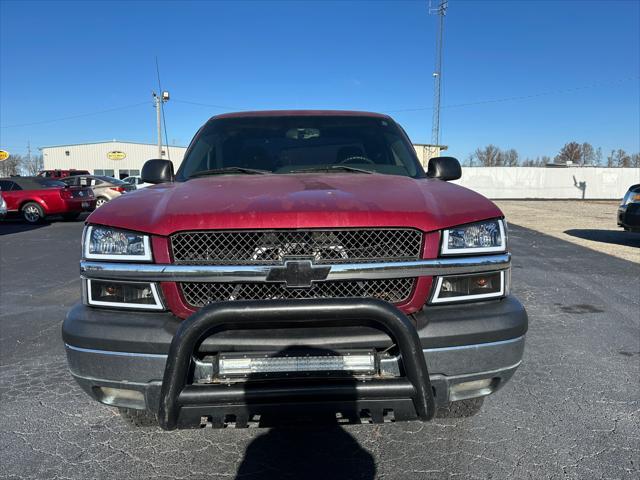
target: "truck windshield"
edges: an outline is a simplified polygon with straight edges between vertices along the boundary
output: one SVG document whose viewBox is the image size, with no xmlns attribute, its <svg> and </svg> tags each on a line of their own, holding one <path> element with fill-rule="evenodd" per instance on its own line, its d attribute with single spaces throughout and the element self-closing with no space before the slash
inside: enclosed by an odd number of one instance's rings
<svg viewBox="0 0 640 480">
<path fill-rule="evenodd" d="M 262 173 L 290 174 L 316 172 L 349 173 L 378 173 L 418 177 L 424 176 L 412 146 L 400 129 L 393 121 L 378 117 L 340 116 L 275 116 L 271 117 L 243 117 L 214 120 L 205 126 L 197 135 L 177 173 L 177 180 L 185 180 L 191 177 L 208 175 Z"/>
</svg>

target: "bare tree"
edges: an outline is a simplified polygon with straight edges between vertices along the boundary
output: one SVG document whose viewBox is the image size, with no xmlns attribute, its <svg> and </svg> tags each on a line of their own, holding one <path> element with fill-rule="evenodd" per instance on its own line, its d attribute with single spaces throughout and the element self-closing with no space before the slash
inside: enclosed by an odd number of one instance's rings
<svg viewBox="0 0 640 480">
<path fill-rule="evenodd" d="M 540 162 L 540 166 L 545 166 L 550 163 L 552 162 L 552 161 L 551 157 L 544 155 L 546 156 L 542 156 Z"/>
<path fill-rule="evenodd" d="M 37 155 L 30 158 L 23 158 L 23 167 L 27 174 L 31 176 L 35 175 L 43 169 L 43 155 Z"/>
<path fill-rule="evenodd" d="M 581 165 L 594 165 L 595 163 L 596 154 L 594 149 L 592 145 L 588 142 L 584 142 L 581 146 Z"/>
<path fill-rule="evenodd" d="M 582 156 L 582 150 L 580 145 L 576 142 L 569 142 L 563 146 L 560 152 L 555 158 L 555 163 L 566 164 L 580 164 Z"/>
<path fill-rule="evenodd" d="M 494 145 L 490 144 L 482 149 L 478 148 L 475 152 L 475 157 L 479 160 L 480 165 L 485 166 L 498 166 L 502 163 L 501 152 L 499 148 Z"/>
<path fill-rule="evenodd" d="M 474 160 L 475 157 L 473 153 L 471 153 L 467 156 L 466 165 L 466 166 L 471 167 L 473 166 Z"/>
<path fill-rule="evenodd" d="M 518 165 L 519 161 L 519 156 L 518 152 L 514 149 L 510 149 L 504 152 L 503 153 L 503 162 L 504 166 L 514 167 Z"/>
<path fill-rule="evenodd" d="M 607 156 L 607 167 L 610 168 L 614 166 L 615 150 L 612 150 L 609 156 Z"/>
<path fill-rule="evenodd" d="M 14 175 L 19 175 L 20 173 L 23 161 L 23 157 L 20 155 L 11 155 L 5 160 L 0 162 L 0 177 L 6 177 Z"/>
<path fill-rule="evenodd" d="M 539 167 L 543 166 L 543 164 L 539 156 L 534 159 L 530 158 L 527 158 L 522 162 L 522 166 L 529 167 Z"/>
<path fill-rule="evenodd" d="M 631 166 L 636 168 L 640 168 L 640 153 L 636 153 L 631 155 Z"/>
<path fill-rule="evenodd" d="M 619 149 L 615 152 L 614 157 L 616 166 L 621 167 L 631 167 L 631 162 L 632 164 L 631 158 L 623 149 Z"/>
<path fill-rule="evenodd" d="M 603 159 L 603 155 L 601 147 L 599 147 L 596 149 L 595 156 L 595 164 L 599 166 L 601 165 Z"/>
</svg>

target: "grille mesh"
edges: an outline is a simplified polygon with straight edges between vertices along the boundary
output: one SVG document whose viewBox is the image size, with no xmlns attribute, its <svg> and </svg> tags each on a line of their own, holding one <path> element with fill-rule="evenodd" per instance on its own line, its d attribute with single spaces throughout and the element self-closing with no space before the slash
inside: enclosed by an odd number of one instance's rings
<svg viewBox="0 0 640 480">
<path fill-rule="evenodd" d="M 422 232 L 411 229 L 361 229 L 359 230 L 304 230 L 179 232 L 171 236 L 171 244 L 174 262 L 180 264 L 210 264 L 214 265 L 235 264 L 255 264 L 268 265 L 281 264 L 284 257 L 288 256 L 313 258 L 315 264 L 330 263 L 352 263 L 378 261 L 405 261 L 419 259 L 422 243 Z"/>
<path fill-rule="evenodd" d="M 332 298 L 361 297 L 369 297 L 381 299 L 393 303 L 399 303 L 409 298 L 412 292 L 415 281 L 414 278 L 369 280 L 361 281 L 329 281 L 316 283 L 310 288 L 287 288 L 284 284 L 270 283 L 202 283 L 186 282 L 179 284 L 187 304 L 195 307 L 201 307 L 211 302 L 234 300 L 264 300 L 287 299 Z"/>
</svg>

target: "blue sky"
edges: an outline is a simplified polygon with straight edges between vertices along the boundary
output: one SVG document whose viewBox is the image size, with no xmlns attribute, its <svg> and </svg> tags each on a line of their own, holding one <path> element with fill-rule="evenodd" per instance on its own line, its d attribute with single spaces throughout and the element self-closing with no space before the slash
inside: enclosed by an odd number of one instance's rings
<svg viewBox="0 0 640 480">
<path fill-rule="evenodd" d="M 415 143 L 428 143 L 431 136 L 435 18 L 427 14 L 428 1 L 228 2 L 38 2 L 1 0 L 0 13 L 0 148 L 24 154 L 28 140 L 32 147 L 113 139 L 155 142 L 155 119 L 150 90 L 156 89 L 155 56 L 159 57 L 163 85 L 173 96 L 166 109 L 169 142 L 185 146 L 202 123 L 211 115 L 232 110 L 295 108 L 355 109 L 388 112 L 403 125 Z M 640 1 L 532 1 L 450 0 L 446 19 L 442 109 L 442 142 L 450 146 L 450 153 L 463 160 L 477 147 L 492 143 L 504 148 L 516 148 L 522 156 L 554 155 L 566 141 L 588 141 L 607 152 L 616 147 L 632 152 L 640 151 Z M 119 108 L 126 108 L 54 122 L 48 120 Z"/>
</svg>

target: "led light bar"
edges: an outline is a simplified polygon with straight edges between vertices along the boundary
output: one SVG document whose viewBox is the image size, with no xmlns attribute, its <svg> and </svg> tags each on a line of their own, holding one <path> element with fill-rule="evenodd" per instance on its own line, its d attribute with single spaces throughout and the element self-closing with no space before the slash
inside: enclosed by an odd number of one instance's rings
<svg viewBox="0 0 640 480">
<path fill-rule="evenodd" d="M 245 376 L 253 374 L 286 373 L 331 372 L 346 372 L 354 374 L 375 374 L 375 356 L 373 352 L 365 353 L 348 353 L 344 354 L 287 356 L 271 356 L 267 354 L 220 354 L 218 362 L 219 375 L 224 377 L 229 376 Z"/>
</svg>

